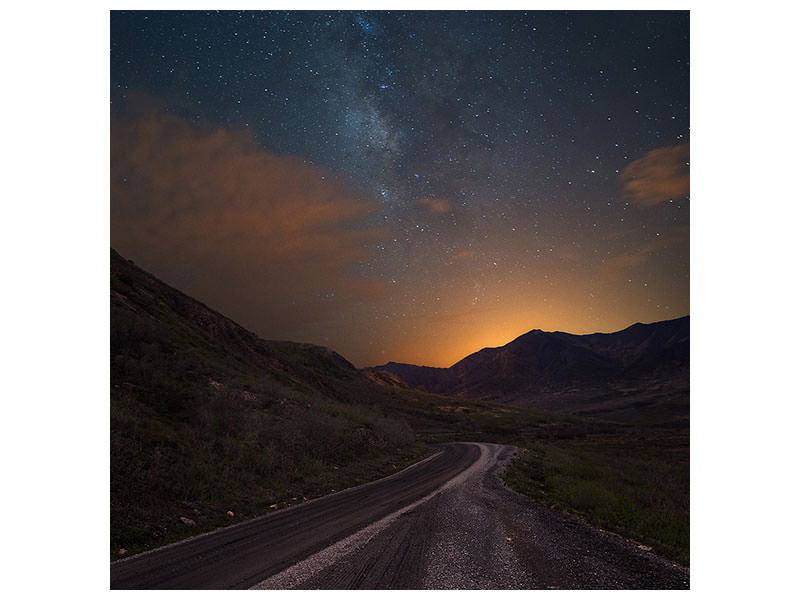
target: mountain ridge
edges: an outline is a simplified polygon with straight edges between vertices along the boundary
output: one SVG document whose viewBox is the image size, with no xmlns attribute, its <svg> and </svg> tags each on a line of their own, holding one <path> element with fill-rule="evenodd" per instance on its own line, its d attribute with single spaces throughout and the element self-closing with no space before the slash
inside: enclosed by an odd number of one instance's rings
<svg viewBox="0 0 800 600">
<path fill-rule="evenodd" d="M 380 372 L 391 372 L 412 387 L 434 393 L 513 404 L 584 415 L 625 416 L 623 397 L 636 404 L 658 408 L 653 405 L 676 402 L 684 408 L 670 407 L 671 416 L 688 423 L 689 315 L 650 323 L 636 323 L 616 332 L 577 335 L 559 331 L 550 332 L 534 329 L 519 336 L 503 346 L 482 349 L 463 358 L 450 367 L 441 368 L 391 362 L 367 369 Z M 608 412 L 598 405 L 607 404 Z"/>
<path fill-rule="evenodd" d="M 547 331 L 536 328 L 521 334 L 511 340 L 505 344 L 498 346 L 488 346 L 480 349 L 460 359 L 448 367 L 436 367 L 425 365 L 417 365 L 414 363 L 408 363 L 393 361 L 388 361 L 382 365 L 368 366 L 363 369 L 381 369 L 389 365 L 405 365 L 428 369 L 445 370 L 451 368 L 466 358 L 473 355 L 489 350 L 495 350 L 508 345 L 524 337 L 534 333 L 555 334 L 578 338 L 578 337 L 585 338 L 596 336 L 613 336 L 629 330 L 643 326 L 648 326 L 674 322 L 689 318 L 689 314 L 672 319 L 667 319 L 650 323 L 636 322 L 620 330 L 612 332 L 595 332 L 587 334 L 575 334 L 559 330 Z"/>
</svg>

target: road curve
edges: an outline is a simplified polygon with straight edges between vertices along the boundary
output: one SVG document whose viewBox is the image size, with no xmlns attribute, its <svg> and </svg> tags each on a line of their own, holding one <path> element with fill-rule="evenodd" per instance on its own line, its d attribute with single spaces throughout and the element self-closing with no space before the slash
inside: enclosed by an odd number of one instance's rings
<svg viewBox="0 0 800 600">
<path fill-rule="evenodd" d="M 479 443 L 480 457 L 468 468 L 422 500 L 392 514 L 254 586 L 259 589 L 688 589 L 689 570 L 656 555 L 647 547 L 591 526 L 576 517 L 551 510 L 506 488 L 498 474 L 515 453 L 515 448 L 496 444 Z"/>
<path fill-rule="evenodd" d="M 110 570 L 110 589 L 244 589 L 260 583 L 376 522 L 427 497 L 474 464 L 482 454 L 481 447 L 475 444 L 454 443 L 441 445 L 437 454 L 389 477 L 314 500 L 113 563 Z"/>
</svg>

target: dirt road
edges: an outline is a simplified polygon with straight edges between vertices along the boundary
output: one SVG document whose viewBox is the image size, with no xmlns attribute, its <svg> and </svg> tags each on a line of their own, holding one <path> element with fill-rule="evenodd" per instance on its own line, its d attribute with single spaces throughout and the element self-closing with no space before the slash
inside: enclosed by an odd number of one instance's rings
<svg viewBox="0 0 800 600">
<path fill-rule="evenodd" d="M 689 571 L 617 536 L 588 526 L 574 518 L 548 510 L 505 488 L 497 473 L 513 454 L 514 448 L 491 444 L 454 443 L 441 446 L 441 453 L 388 478 L 255 519 L 111 565 L 111 588 L 128 588 L 397 589 L 686 589 L 689 581 Z"/>
<path fill-rule="evenodd" d="M 381 589 L 687 589 L 689 581 L 688 570 L 657 556 L 618 536 L 588 526 L 577 519 L 551 511 L 506 488 L 496 474 L 513 454 L 513 448 L 491 444 L 480 444 L 481 456 L 472 466 L 432 497 L 409 510 L 402 511 L 287 570 L 260 583 L 257 588 L 347 589 L 352 588 Z"/>
</svg>

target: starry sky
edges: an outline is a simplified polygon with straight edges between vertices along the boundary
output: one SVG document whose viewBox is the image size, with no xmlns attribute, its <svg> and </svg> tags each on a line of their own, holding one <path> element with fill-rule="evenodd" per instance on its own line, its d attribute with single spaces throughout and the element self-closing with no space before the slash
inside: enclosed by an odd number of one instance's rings
<svg viewBox="0 0 800 600">
<path fill-rule="evenodd" d="M 689 11 L 467 11 L 316 11 L 246 12 L 112 11 L 110 15 L 111 177 L 111 245 L 124 256 L 263 337 L 327 345 L 360 367 L 394 361 L 446 367 L 482 347 L 502 345 L 533 328 L 591 334 L 689 314 Z"/>
</svg>

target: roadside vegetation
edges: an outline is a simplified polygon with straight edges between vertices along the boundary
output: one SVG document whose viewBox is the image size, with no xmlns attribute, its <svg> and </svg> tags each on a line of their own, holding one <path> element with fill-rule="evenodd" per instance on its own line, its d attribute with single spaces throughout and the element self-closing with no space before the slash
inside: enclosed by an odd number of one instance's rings
<svg viewBox="0 0 800 600">
<path fill-rule="evenodd" d="M 689 430 L 659 431 L 636 429 L 625 433 L 581 436 L 570 439 L 529 441 L 503 474 L 503 478 L 511 488 L 547 505 L 577 513 L 593 524 L 635 540 L 688 567 L 689 558 Z"/>
<path fill-rule="evenodd" d="M 267 410 L 237 391 L 211 389 L 198 404 L 196 413 L 189 419 L 157 412 L 128 390 L 112 394 L 111 415 L 111 557 L 120 558 L 120 548 L 130 554 L 264 513 L 386 475 L 432 452 L 418 442 L 406 424 L 319 397 L 298 397 L 275 399 L 275 406 Z"/>
</svg>

